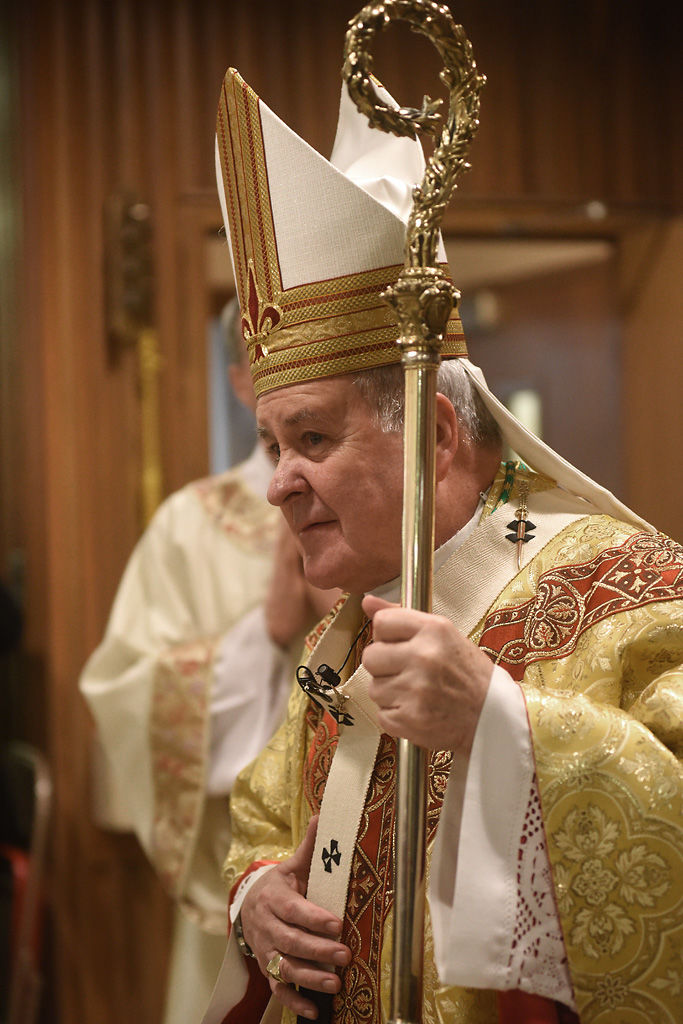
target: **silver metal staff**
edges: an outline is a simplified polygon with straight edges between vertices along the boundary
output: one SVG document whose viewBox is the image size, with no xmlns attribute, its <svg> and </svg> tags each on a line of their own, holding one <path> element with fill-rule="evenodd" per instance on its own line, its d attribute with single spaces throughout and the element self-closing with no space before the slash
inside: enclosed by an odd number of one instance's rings
<svg viewBox="0 0 683 1024">
<path fill-rule="evenodd" d="M 486 79 L 477 73 L 471 46 L 460 26 L 456 26 L 447 7 L 428 0 L 389 0 L 367 6 L 350 22 L 345 45 L 343 75 L 354 102 L 376 128 L 415 139 L 417 129 L 440 137 L 421 184 L 414 189 L 412 212 L 407 226 L 404 267 L 395 285 L 382 296 L 396 310 L 400 328 L 399 344 L 405 381 L 402 606 L 430 612 L 432 605 L 436 428 L 436 379 L 447 321 L 460 295 L 436 262 L 440 223 L 459 174 L 469 167 L 464 157 L 478 125 L 479 93 Z M 427 752 L 400 738 L 397 751 L 397 794 L 394 893 L 394 931 L 390 1015 L 390 1024 L 421 1024 L 422 1014 L 427 788 Z M 396 21 L 403 21 L 431 40 L 445 62 L 441 77 L 450 92 L 449 112 L 444 124 L 437 111 L 441 101 L 424 97 L 421 109 L 388 107 L 379 101 L 371 81 L 372 59 L 368 51 L 376 33 Z"/>
</svg>

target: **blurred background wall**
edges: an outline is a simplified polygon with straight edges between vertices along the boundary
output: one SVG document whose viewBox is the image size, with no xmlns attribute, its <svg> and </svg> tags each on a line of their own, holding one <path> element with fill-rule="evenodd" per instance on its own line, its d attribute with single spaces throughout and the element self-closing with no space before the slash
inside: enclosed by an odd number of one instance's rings
<svg viewBox="0 0 683 1024">
<path fill-rule="evenodd" d="M 133 838 L 94 824 L 91 725 L 76 688 L 80 669 L 100 638 L 122 569 L 144 523 L 142 468 L 157 462 L 161 495 L 208 471 L 207 328 L 232 289 L 214 186 L 213 130 L 219 88 L 226 68 L 233 64 L 272 108 L 312 145 L 328 155 L 334 135 L 344 26 L 361 4 L 307 0 L 57 0 L 2 3 L 0 24 L 0 573 L 21 602 L 26 617 L 22 649 L 3 666 L 2 738 L 28 738 L 47 754 L 56 790 L 50 849 L 47 958 L 43 1018 L 57 1024 L 112 1024 L 121 1020 L 160 1020 L 170 908 Z M 478 64 L 488 77 L 471 165 L 446 216 L 445 231 L 474 356 L 504 397 L 530 391 L 542 413 L 538 424 L 548 441 L 677 539 L 683 539 L 682 377 L 678 347 L 683 319 L 682 7 L 653 0 L 575 0 L 571 4 L 454 0 L 451 8 L 472 41 Z M 151 279 L 146 312 L 157 348 L 144 366 L 136 331 L 111 331 L 111 237 L 105 216 L 129 197 L 151 230 L 141 270 Z M 398 29 L 377 41 L 375 70 L 402 102 L 418 106 L 423 92 L 438 93 L 436 56 L 425 41 Z"/>
</svg>

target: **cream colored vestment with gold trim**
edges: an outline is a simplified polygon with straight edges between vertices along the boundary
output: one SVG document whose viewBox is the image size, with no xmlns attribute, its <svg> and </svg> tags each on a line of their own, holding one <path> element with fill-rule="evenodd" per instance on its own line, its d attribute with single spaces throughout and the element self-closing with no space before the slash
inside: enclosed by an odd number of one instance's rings
<svg viewBox="0 0 683 1024">
<path fill-rule="evenodd" d="M 264 501 L 270 466 L 260 446 L 247 462 L 223 474 L 189 484 L 164 502 L 131 556 L 117 594 L 104 639 L 83 670 L 80 686 L 96 721 L 99 739 L 108 762 L 114 796 L 177 908 L 165 1024 L 179 1024 L 198 1019 L 206 1006 L 224 950 L 227 919 L 220 869 L 231 837 L 226 793 L 206 795 L 210 770 L 211 704 L 221 667 L 221 648 L 263 601 L 270 576 L 279 513 Z M 266 743 L 281 720 L 292 664 L 285 668 L 280 696 L 268 690 L 264 672 L 251 679 L 240 676 L 237 690 L 262 708 L 244 710 L 251 729 L 246 757 L 236 746 L 231 764 L 221 764 L 222 778 L 231 778 Z M 262 630 L 258 644 L 267 654 L 268 642 Z"/>
</svg>

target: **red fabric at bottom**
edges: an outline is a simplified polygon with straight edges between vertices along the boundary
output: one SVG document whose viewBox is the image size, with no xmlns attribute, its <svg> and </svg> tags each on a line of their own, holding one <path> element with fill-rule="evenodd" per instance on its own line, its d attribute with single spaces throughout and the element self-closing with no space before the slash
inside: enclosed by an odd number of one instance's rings
<svg viewBox="0 0 683 1024">
<path fill-rule="evenodd" d="M 528 994 L 519 990 L 498 992 L 499 1024 L 580 1024 L 579 1016 L 565 1005 L 540 996 Z"/>
<path fill-rule="evenodd" d="M 245 962 L 249 975 L 249 979 L 245 994 L 238 1004 L 232 1007 L 223 1019 L 222 1024 L 251 1024 L 260 1021 L 266 1009 L 271 993 L 269 982 L 261 972 L 257 961 L 252 958 L 245 958 Z"/>
<path fill-rule="evenodd" d="M 519 990 L 498 992 L 499 1024 L 560 1024 L 556 1004 L 551 1000 L 540 996 L 528 994 Z"/>
<path fill-rule="evenodd" d="M 264 1013 L 272 993 L 268 979 L 263 975 L 255 958 L 246 956 L 244 960 L 249 976 L 246 991 L 241 1000 L 229 1010 L 223 1019 L 222 1024 L 251 1024 L 260 1020 Z M 236 892 L 244 878 L 261 867 L 278 862 L 275 861 L 255 861 L 232 887 L 229 898 L 229 906 L 232 902 Z"/>
</svg>

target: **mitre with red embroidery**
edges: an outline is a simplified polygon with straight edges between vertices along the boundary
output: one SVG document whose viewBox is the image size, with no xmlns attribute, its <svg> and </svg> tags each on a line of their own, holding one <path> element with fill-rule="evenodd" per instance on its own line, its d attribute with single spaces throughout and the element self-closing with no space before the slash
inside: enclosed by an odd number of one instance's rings
<svg viewBox="0 0 683 1024">
<path fill-rule="evenodd" d="M 404 264 L 405 229 L 411 212 L 413 187 L 422 181 L 425 165 L 421 143 L 372 129 L 343 88 L 335 144 L 329 162 L 302 140 L 261 101 L 234 69 L 229 69 L 223 82 L 217 120 L 216 159 L 218 189 L 230 250 L 256 396 L 287 385 L 400 362 L 396 314 L 380 296 L 396 280 Z M 490 391 L 480 369 L 469 362 L 462 325 L 454 308 L 441 349 L 442 358 L 458 357 L 481 399 L 499 425 L 505 442 L 531 467 L 608 514 L 651 530 L 650 526 L 605 489 L 562 458 L 518 421 Z M 393 98 L 376 81 L 375 88 L 382 102 L 396 107 Z M 440 241 L 438 261 L 446 267 L 445 249 Z"/>
<path fill-rule="evenodd" d="M 404 262 L 405 227 L 412 207 L 412 188 L 422 180 L 425 164 L 420 141 L 396 137 L 371 128 L 343 88 L 335 146 L 329 161 L 309 146 L 273 113 L 232 68 L 223 81 L 217 121 L 216 147 L 218 188 L 231 249 L 236 285 L 243 316 L 242 327 L 257 395 L 289 384 L 401 361 L 396 314 L 380 297 L 382 291 L 396 280 Z M 460 320 L 454 310 L 448 323 L 442 356 L 467 355 Z M 385 103 L 396 104 L 377 82 L 375 88 Z M 446 264 L 445 250 L 441 244 L 439 260 Z"/>
</svg>

